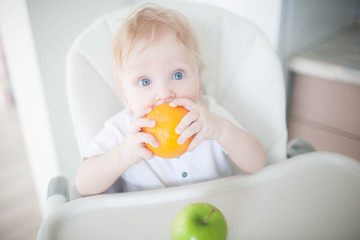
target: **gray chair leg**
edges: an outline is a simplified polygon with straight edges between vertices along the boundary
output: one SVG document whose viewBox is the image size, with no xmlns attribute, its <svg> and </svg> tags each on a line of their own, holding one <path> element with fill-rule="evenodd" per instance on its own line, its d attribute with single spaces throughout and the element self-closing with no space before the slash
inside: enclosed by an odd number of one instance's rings
<svg viewBox="0 0 360 240">
<path fill-rule="evenodd" d="M 294 139 L 290 140 L 287 146 L 287 157 L 290 158 L 300 154 L 302 154 L 310 152 L 315 151 L 315 148 L 307 142 L 299 139 Z"/>
<path fill-rule="evenodd" d="M 65 177 L 59 176 L 58 177 L 54 177 L 49 183 L 48 187 L 47 204 L 46 202 L 47 208 L 47 214 L 49 214 L 55 210 L 55 209 L 69 201 L 69 183 L 68 181 Z"/>
</svg>

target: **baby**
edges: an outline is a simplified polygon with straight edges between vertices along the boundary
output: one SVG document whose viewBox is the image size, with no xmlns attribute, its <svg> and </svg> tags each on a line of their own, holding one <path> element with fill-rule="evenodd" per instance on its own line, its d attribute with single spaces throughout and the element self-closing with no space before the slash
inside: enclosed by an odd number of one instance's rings
<svg viewBox="0 0 360 240">
<path fill-rule="evenodd" d="M 118 31 L 114 39 L 113 56 L 114 70 L 125 108 L 107 121 L 86 151 L 76 177 L 76 185 L 79 193 L 85 196 L 107 192 L 136 191 L 163 188 L 199 182 L 225 177 L 232 174 L 226 155 L 244 172 L 251 173 L 258 171 L 265 165 L 265 153 L 263 147 L 256 138 L 242 128 L 226 110 L 217 104 L 213 98 L 202 95 L 201 75 L 204 68 L 196 38 L 184 16 L 179 12 L 157 6 L 151 6 L 145 5 L 132 13 Z M 144 117 L 153 107 L 163 103 L 169 103 L 171 107 L 182 106 L 189 111 L 184 117 L 176 128 L 179 144 L 184 143 L 189 137 L 194 136 L 185 154 L 177 158 L 169 159 L 159 158 L 146 148 L 145 143 L 157 148 L 159 144 L 153 135 L 140 131 L 144 127 L 155 127 L 156 121 Z"/>
</svg>

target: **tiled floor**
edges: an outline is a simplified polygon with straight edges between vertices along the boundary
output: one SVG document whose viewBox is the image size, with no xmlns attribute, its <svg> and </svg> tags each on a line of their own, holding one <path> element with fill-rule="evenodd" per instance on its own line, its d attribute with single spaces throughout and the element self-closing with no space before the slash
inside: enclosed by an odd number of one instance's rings
<svg viewBox="0 0 360 240">
<path fill-rule="evenodd" d="M 0 107 L 0 195 L 0 240 L 35 240 L 42 219 L 41 218 L 40 210 L 34 185 L 32 181 L 31 172 L 24 147 L 16 109 L 12 106 Z"/>
</svg>

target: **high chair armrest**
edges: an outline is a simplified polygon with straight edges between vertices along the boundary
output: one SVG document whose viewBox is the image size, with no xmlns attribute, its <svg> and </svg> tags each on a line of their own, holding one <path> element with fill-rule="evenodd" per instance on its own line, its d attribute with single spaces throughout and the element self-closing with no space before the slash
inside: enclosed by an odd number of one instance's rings
<svg viewBox="0 0 360 240">
<path fill-rule="evenodd" d="M 68 180 L 64 177 L 60 176 L 58 176 L 51 179 L 48 186 L 47 201 L 46 205 L 47 209 L 47 213 L 48 215 L 60 206 L 68 202 L 70 198 L 69 197 L 69 184 Z"/>
<path fill-rule="evenodd" d="M 287 147 L 287 157 L 290 158 L 294 157 L 294 156 L 310 152 L 316 151 L 314 147 L 309 143 L 305 141 L 298 139 L 292 139 L 288 142 Z"/>
</svg>

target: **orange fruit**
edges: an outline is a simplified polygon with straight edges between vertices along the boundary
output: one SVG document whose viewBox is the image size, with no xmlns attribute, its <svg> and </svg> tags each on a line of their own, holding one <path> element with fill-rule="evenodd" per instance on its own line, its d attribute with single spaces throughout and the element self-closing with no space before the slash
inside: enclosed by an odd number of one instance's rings
<svg viewBox="0 0 360 240">
<path fill-rule="evenodd" d="M 170 107 L 168 103 L 163 103 L 153 108 L 151 112 L 144 117 L 151 119 L 156 120 L 156 126 L 153 128 L 147 128 L 149 127 L 142 128 L 142 131 L 152 134 L 156 138 L 159 143 L 159 147 L 154 148 L 150 145 L 146 143 L 146 147 L 151 151 L 157 156 L 164 158 L 172 158 L 177 157 L 185 153 L 192 139 L 192 137 L 188 139 L 185 143 L 181 145 L 176 142 L 179 136 L 175 131 L 175 129 L 182 119 L 189 111 L 180 106 L 174 107 Z"/>
</svg>

